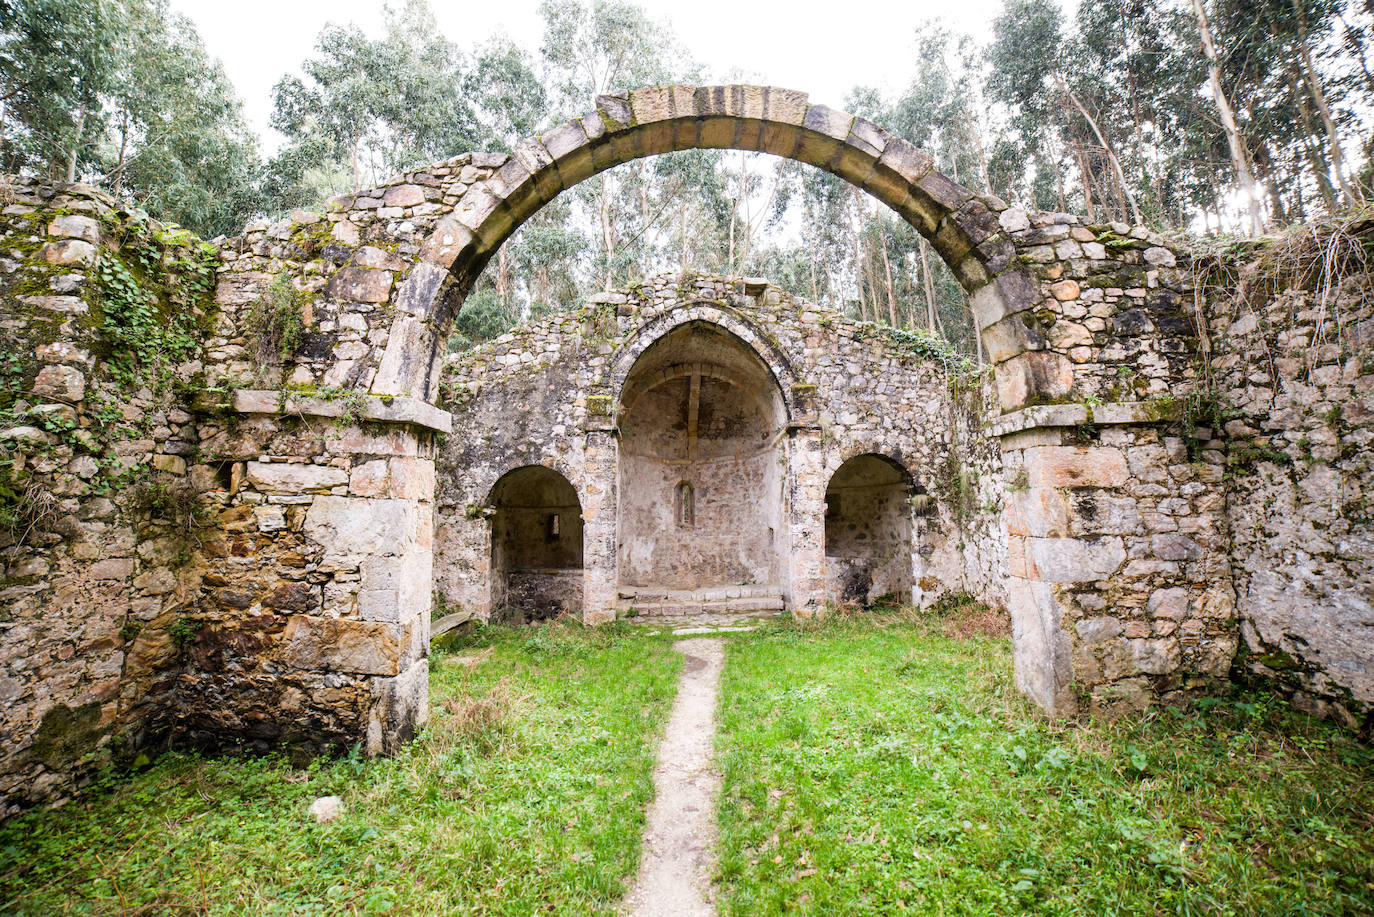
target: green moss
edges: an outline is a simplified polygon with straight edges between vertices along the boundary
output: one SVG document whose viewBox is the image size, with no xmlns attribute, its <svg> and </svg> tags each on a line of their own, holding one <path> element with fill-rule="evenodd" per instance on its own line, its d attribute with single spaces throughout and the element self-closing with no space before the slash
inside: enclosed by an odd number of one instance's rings
<svg viewBox="0 0 1374 917">
<path fill-rule="evenodd" d="M 33 742 L 28 751 L 28 755 L 54 770 L 63 769 L 86 754 L 94 750 L 97 742 L 104 732 L 100 727 L 101 708 L 99 702 L 92 702 L 73 708 L 60 704 L 49 709 L 42 718 Z"/>
<path fill-rule="evenodd" d="M 327 245 L 335 241 L 332 234 L 332 223 L 322 220 L 313 224 L 303 224 L 296 227 L 289 236 L 289 241 L 306 251 L 310 256 L 318 253 Z"/>
</svg>

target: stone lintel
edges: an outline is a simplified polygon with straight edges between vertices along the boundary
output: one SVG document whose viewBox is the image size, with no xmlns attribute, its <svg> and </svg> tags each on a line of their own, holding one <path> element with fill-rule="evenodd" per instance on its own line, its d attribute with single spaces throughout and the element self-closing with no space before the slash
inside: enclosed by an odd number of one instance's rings
<svg viewBox="0 0 1374 917">
<path fill-rule="evenodd" d="M 1004 437 L 1030 429 L 1042 427 L 1074 427 L 1088 424 L 1088 406 L 1084 404 L 1054 404 L 1031 406 L 1003 415 L 990 425 L 989 431 L 992 436 Z M 1156 423 L 1176 419 L 1178 411 L 1175 405 L 1152 402 L 1133 401 L 1128 402 L 1096 404 L 1092 406 L 1092 424 L 1099 426 Z"/>
<path fill-rule="evenodd" d="M 233 393 L 233 407 L 235 411 L 248 414 L 295 414 L 316 417 L 340 418 L 354 410 L 354 405 L 342 399 L 300 396 L 273 390 L 240 390 Z M 361 419 L 373 422 L 417 425 L 444 434 L 452 433 L 452 415 L 420 399 L 409 397 L 386 398 L 363 394 L 359 414 Z"/>
</svg>

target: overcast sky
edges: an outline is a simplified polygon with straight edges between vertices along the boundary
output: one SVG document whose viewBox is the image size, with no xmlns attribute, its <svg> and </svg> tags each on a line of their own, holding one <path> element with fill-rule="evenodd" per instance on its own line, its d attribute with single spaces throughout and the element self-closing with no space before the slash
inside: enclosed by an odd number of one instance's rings
<svg viewBox="0 0 1374 917">
<path fill-rule="evenodd" d="M 653 18 L 669 23 L 681 43 L 717 78 L 739 69 L 745 80 L 807 91 L 813 101 L 840 107 L 847 90 L 856 85 L 875 86 L 891 93 L 909 80 L 917 23 L 939 17 L 951 28 L 985 39 L 1002 0 L 958 0 L 954 2 L 867 0 L 852 2 L 721 0 L 646 0 L 640 4 Z M 381 32 L 383 2 L 374 0 L 171 0 L 171 5 L 194 20 L 210 53 L 220 58 L 244 101 L 246 115 L 270 152 L 281 140 L 268 126 L 272 85 L 311 54 L 315 40 L 325 22 L 356 23 L 373 36 Z M 528 50 L 536 51 L 543 35 L 537 0 L 499 0 L 499 12 L 492 11 L 494 4 L 430 0 L 444 34 L 465 50 L 502 31 Z"/>
</svg>

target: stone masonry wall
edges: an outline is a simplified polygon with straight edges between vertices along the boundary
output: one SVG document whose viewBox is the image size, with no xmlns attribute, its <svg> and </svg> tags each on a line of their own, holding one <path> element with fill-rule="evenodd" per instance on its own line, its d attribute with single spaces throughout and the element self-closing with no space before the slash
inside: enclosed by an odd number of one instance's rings
<svg viewBox="0 0 1374 917">
<path fill-rule="evenodd" d="M 425 720 L 433 479 L 432 438 L 427 431 L 389 421 L 377 410 L 334 419 L 327 415 L 338 403 L 238 394 L 232 413 L 202 423 L 202 449 L 230 469 L 230 486 L 216 525 L 217 538 L 205 546 L 195 636 L 189 647 L 194 663 L 179 679 L 177 731 L 204 749 L 243 745 L 258 749 L 285 744 L 313 751 L 341 750 L 361 742 L 368 754 L 393 750 Z"/>
<path fill-rule="evenodd" d="M 214 272 L 214 255 L 188 234 L 161 225 L 82 185 L 44 187 L 16 179 L 0 186 L 0 519 L 0 815 L 62 795 L 102 764 L 165 736 L 178 672 L 183 662 L 199 572 L 194 561 L 219 492 L 218 468 L 197 461 L 199 433 L 183 391 L 201 381 L 202 365 L 194 336 L 207 317 Z"/>
<path fill-rule="evenodd" d="M 1223 499 L 1219 492 L 1224 470 L 1222 443 L 1207 431 L 1179 430 L 1176 403 L 1196 387 L 1201 376 L 1193 276 L 1170 245 L 1144 228 L 1113 224 L 1093 225 L 1067 214 L 1028 214 L 1011 208 L 1000 216 L 1037 288 L 1034 307 L 985 327 L 983 341 L 994 363 L 1015 350 L 1050 355 L 1061 376 L 1031 406 L 1003 415 L 991 429 L 1001 439 L 1009 568 L 1006 586 L 1012 614 L 1018 685 L 1054 711 L 1132 709 L 1228 675 L 1237 640 Z M 1022 396 L 1002 390 L 1003 405 Z"/>
<path fill-rule="evenodd" d="M 900 463 L 935 500 L 934 514 L 913 516 L 916 598 L 960 588 L 1011 610 L 1018 686 L 1050 713 L 1131 709 L 1227 675 L 1234 661 L 1318 712 L 1367 723 L 1371 692 L 1369 485 L 1371 296 L 1366 265 L 1314 283 L 1310 272 L 1249 285 L 1217 268 L 1146 229 L 1021 210 L 962 188 L 934 170 L 932 157 L 873 124 L 776 88 L 667 86 L 598 98 L 595 112 L 516 145 L 511 154 L 467 154 L 208 245 L 83 187 L 0 184 L 0 563 L 0 810 L 59 796 L 114 753 L 170 738 L 207 747 L 397 748 L 425 718 L 430 591 L 486 615 L 490 488 L 503 473 L 530 463 L 559 471 L 577 491 L 584 521 L 583 617 L 605 621 L 618 601 L 619 413 L 626 377 L 652 343 L 689 321 L 721 327 L 754 351 L 776 381 L 786 414 L 778 584 L 799 611 L 825 598 L 824 498 L 827 481 L 848 458 L 875 452 Z M 959 382 L 921 336 L 850 322 L 757 281 L 666 277 L 492 342 L 444 366 L 442 342 L 485 260 L 542 204 L 603 168 L 672 149 L 759 149 L 829 170 L 889 205 L 925 235 L 965 288 L 991 369 L 989 380 Z M 1199 274 L 1211 285 L 1201 320 Z"/>
<path fill-rule="evenodd" d="M 446 438 L 439 457 L 435 580 L 447 606 L 464 606 L 481 615 L 489 613 L 487 493 L 502 475 L 522 465 L 544 464 L 562 473 L 580 494 L 588 527 L 586 567 L 614 569 L 618 445 L 613 434 L 618 384 L 641 353 L 674 328 L 694 320 L 708 321 L 757 339 L 762 358 L 783 385 L 793 431 L 787 445 L 792 480 L 788 513 L 798 513 L 798 494 L 813 504 L 814 523 L 823 526 L 823 496 L 829 478 L 847 458 L 872 452 L 897 460 L 928 488 L 946 467 L 954 430 L 948 384 L 942 366 L 876 326 L 856 324 L 826 310 L 794 300 L 763 282 L 702 278 L 683 280 L 663 277 L 637 291 L 600 294 L 583 310 L 545 320 L 450 359 L 441 385 L 454 416 L 454 435 Z M 965 571 L 953 510 L 939 501 L 936 514 L 922 519 L 927 601 L 948 588 L 986 592 L 981 570 Z M 598 541 L 597 528 L 609 528 L 607 540 Z"/>
<path fill-rule="evenodd" d="M 1341 244 L 1324 230 L 1318 251 L 1301 247 L 1302 236 L 1262 244 L 1243 267 L 1210 258 L 1204 263 L 1215 283 L 1206 301 L 1212 352 L 1213 389 L 1224 418 L 1228 465 L 1225 490 L 1242 641 L 1237 667 L 1245 674 L 1282 687 L 1300 707 L 1368 728 L 1374 708 L 1374 421 L 1374 276 L 1349 249 L 1360 242 L 1345 240 L 1346 267 L 1326 272 L 1326 246 Z M 1366 247 L 1373 231 L 1367 222 L 1362 229 Z"/>
</svg>

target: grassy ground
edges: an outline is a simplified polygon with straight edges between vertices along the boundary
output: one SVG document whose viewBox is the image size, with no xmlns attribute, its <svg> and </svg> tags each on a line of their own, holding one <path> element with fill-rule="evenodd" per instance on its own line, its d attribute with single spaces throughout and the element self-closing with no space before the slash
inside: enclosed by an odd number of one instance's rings
<svg viewBox="0 0 1374 917">
<path fill-rule="evenodd" d="M 1009 645 L 995 617 L 966 609 L 945 617 L 841 618 L 810 626 L 783 624 L 729 637 L 717 746 L 723 770 L 719 902 L 724 914 L 1374 914 L 1374 751 L 1272 699 L 1239 695 L 1119 723 L 1058 724 L 1042 721 L 1012 687 Z M 433 660 L 433 723 L 422 738 L 393 761 L 322 760 L 301 771 L 280 759 L 210 761 L 168 755 L 138 775 L 113 776 L 61 810 L 31 814 L 0 827 L 0 915 L 119 914 L 612 914 L 636 866 L 655 746 L 674 693 L 680 659 L 667 640 L 639 628 L 492 630 Z M 345 816 L 321 827 L 305 811 L 314 797 L 342 795 Z M 475 668 L 458 659 L 489 652 Z"/>
<path fill-rule="evenodd" d="M 212 761 L 171 754 L 133 778 L 111 775 L 98 788 L 60 810 L 32 814 L 0 827 L 0 915 L 114 914 L 451 914 L 612 913 L 636 867 L 656 741 L 671 704 L 681 659 L 666 642 L 616 628 L 588 633 L 559 629 L 494 632 L 462 649 L 467 655 L 488 646 L 492 655 L 473 669 L 441 654 L 432 660 L 433 721 L 425 736 L 393 761 L 321 760 L 300 771 L 281 759 Z M 306 812 L 313 798 L 334 793 L 344 798 L 344 816 L 320 826 Z"/>
<path fill-rule="evenodd" d="M 985 629 L 976 617 L 957 615 L 947 620 L 918 619 L 887 627 L 841 620 L 813 627 L 784 626 L 739 636 L 730 643 L 723 683 L 717 748 L 726 777 L 721 803 L 721 911 L 730 915 L 787 914 L 1374 914 L 1374 754 L 1345 735 L 1267 698 L 1240 696 L 1202 701 L 1186 711 L 1163 710 L 1123 723 L 1055 724 L 1040 720 L 1012 688 L 1009 642 L 970 635 Z"/>
</svg>

